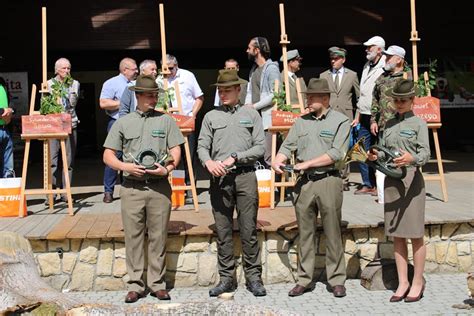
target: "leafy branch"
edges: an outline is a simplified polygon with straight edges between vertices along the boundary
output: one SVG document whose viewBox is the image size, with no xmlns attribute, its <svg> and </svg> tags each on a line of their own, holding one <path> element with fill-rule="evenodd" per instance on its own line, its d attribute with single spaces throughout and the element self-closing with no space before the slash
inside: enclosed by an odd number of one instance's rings
<svg viewBox="0 0 474 316">
<path fill-rule="evenodd" d="M 292 112 L 292 106 L 288 104 L 286 104 L 286 95 L 285 86 L 283 85 L 281 90 L 278 92 L 279 91 L 274 91 L 273 94 L 272 102 L 277 105 L 277 109 L 281 111 L 285 111 Z"/>
<path fill-rule="evenodd" d="M 69 73 L 62 82 L 54 78 L 52 79 L 51 92 L 42 94 L 40 102 L 40 114 L 44 115 L 49 114 L 63 113 L 64 107 L 62 103 L 63 98 L 67 97 L 67 90 L 72 84 L 74 80 Z"/>
<path fill-rule="evenodd" d="M 164 87 L 164 80 L 166 80 L 162 74 L 160 72 L 157 77 L 157 83 L 160 89 L 164 90 L 164 92 L 159 93 L 158 100 L 156 107 L 156 108 L 163 109 L 164 112 L 168 112 L 169 106 L 175 99 L 174 88 L 175 87 L 168 87 L 166 90 Z"/>
<path fill-rule="evenodd" d="M 418 81 L 417 80 L 416 85 L 418 89 L 417 94 L 419 97 L 428 96 L 428 92 L 435 87 L 436 83 L 436 77 L 437 61 L 436 59 L 434 60 L 430 60 L 428 67 L 428 81 L 426 82 L 425 83 L 424 76 L 419 76 Z"/>
</svg>

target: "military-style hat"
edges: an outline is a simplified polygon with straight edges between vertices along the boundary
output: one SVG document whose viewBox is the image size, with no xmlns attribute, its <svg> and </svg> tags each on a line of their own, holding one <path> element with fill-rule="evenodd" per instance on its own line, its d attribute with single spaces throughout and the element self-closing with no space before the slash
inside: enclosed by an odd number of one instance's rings
<svg viewBox="0 0 474 316">
<path fill-rule="evenodd" d="M 307 87 L 306 91 L 300 93 L 311 94 L 329 94 L 332 92 L 329 88 L 328 82 L 326 79 L 316 78 L 311 78 Z"/>
<path fill-rule="evenodd" d="M 239 77 L 238 74 L 237 70 L 233 69 L 221 69 L 220 71 L 219 69 L 219 74 L 216 83 L 211 85 L 212 86 L 223 87 L 227 87 L 247 83 L 247 81 Z"/>
<path fill-rule="evenodd" d="M 295 58 L 302 59 L 302 58 L 299 54 L 298 50 L 296 48 L 295 50 L 291 50 L 287 52 L 287 61 L 289 61 L 295 59 Z M 283 56 L 281 56 L 280 59 L 281 62 L 283 62 Z"/>
<path fill-rule="evenodd" d="M 407 98 L 412 97 L 416 95 L 416 88 L 413 81 L 412 80 L 404 79 L 400 79 L 398 80 L 397 80 L 393 88 L 387 91 L 387 95 L 393 98 Z"/>
<path fill-rule="evenodd" d="M 159 88 L 158 84 L 156 82 L 154 77 L 150 75 L 139 75 L 136 80 L 136 84 L 133 86 L 128 87 L 128 89 L 139 93 L 142 92 L 160 92 L 164 91 L 163 89 Z"/>
<path fill-rule="evenodd" d="M 383 51 L 383 54 L 388 55 L 394 55 L 398 56 L 402 58 L 405 58 L 406 50 L 401 47 L 396 45 L 392 45 L 388 47 L 388 49 Z"/>
<path fill-rule="evenodd" d="M 347 54 L 347 50 L 343 48 L 340 48 L 336 46 L 335 46 L 328 48 L 329 55 L 331 56 L 336 55 L 345 58 Z"/>
</svg>

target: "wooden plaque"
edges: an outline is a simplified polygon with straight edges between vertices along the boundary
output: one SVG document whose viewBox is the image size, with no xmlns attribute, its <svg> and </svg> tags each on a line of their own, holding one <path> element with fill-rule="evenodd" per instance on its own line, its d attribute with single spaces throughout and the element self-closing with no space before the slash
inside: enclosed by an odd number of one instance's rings
<svg viewBox="0 0 474 316">
<path fill-rule="evenodd" d="M 57 114 L 37 115 L 22 115 L 22 134 L 45 134 L 62 133 L 66 133 L 70 134 L 72 131 L 71 115 L 68 113 L 61 113 Z"/>
<path fill-rule="evenodd" d="M 424 120 L 428 123 L 441 123 L 440 108 L 440 99 L 433 97 L 427 96 L 425 97 L 415 97 L 414 101 L 413 110 L 414 114 Z"/>
<path fill-rule="evenodd" d="M 287 111 L 281 111 L 273 110 L 271 115 L 272 121 L 272 126 L 292 126 L 296 119 L 300 117 L 300 114 Z"/>
<path fill-rule="evenodd" d="M 177 124 L 179 128 L 191 129 L 193 132 L 195 129 L 195 118 L 192 116 L 188 116 L 177 114 L 170 114 Z"/>
</svg>

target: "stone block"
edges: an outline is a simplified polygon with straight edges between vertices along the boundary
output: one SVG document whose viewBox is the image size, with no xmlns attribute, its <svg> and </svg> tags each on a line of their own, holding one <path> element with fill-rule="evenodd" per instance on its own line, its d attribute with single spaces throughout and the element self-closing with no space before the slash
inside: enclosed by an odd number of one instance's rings
<svg viewBox="0 0 474 316">
<path fill-rule="evenodd" d="M 457 252 L 458 256 L 462 256 L 471 255 L 471 245 L 469 241 L 462 241 L 456 243 L 457 248 Z"/>
<path fill-rule="evenodd" d="M 359 271 L 360 265 L 358 256 L 353 254 L 349 254 L 345 253 L 346 272 L 347 278 L 357 278 L 359 273 Z"/>
<path fill-rule="evenodd" d="M 72 274 L 72 278 L 69 287 L 70 290 L 75 291 L 88 291 L 92 289 L 94 277 L 94 266 L 86 263 L 78 262 Z"/>
<path fill-rule="evenodd" d="M 286 240 L 280 235 L 276 233 L 267 233 L 266 240 L 266 247 L 267 251 L 271 253 L 274 252 L 288 252 L 289 246 L 289 242 Z"/>
<path fill-rule="evenodd" d="M 66 240 L 49 240 L 48 243 L 48 251 L 52 252 L 57 251 L 57 248 L 61 248 L 64 251 L 69 251 L 70 249 L 70 240 L 68 239 L 64 239 Z"/>
<path fill-rule="evenodd" d="M 217 253 L 217 240 L 216 238 L 212 238 L 211 240 L 210 247 L 210 251 L 213 253 Z"/>
<path fill-rule="evenodd" d="M 448 242 L 444 241 L 443 242 L 439 242 L 435 243 L 436 262 L 439 264 L 441 264 L 445 262 L 446 261 L 448 246 Z"/>
<path fill-rule="evenodd" d="M 359 262 L 360 266 L 360 270 L 362 271 L 371 261 L 363 259 L 364 258 L 360 258 Z"/>
<path fill-rule="evenodd" d="M 356 228 L 352 230 L 355 242 L 358 244 L 362 243 L 366 243 L 368 240 L 368 229 L 364 228 Z"/>
<path fill-rule="evenodd" d="M 125 289 L 125 285 L 122 279 L 123 278 L 103 277 L 98 277 L 97 279 L 96 277 L 94 289 L 96 291 L 118 291 L 123 290 Z"/>
<path fill-rule="evenodd" d="M 469 272 L 473 266 L 473 261 L 472 256 L 468 255 L 466 256 L 459 256 L 458 259 L 459 267 L 462 272 Z"/>
<path fill-rule="evenodd" d="M 29 240 L 32 250 L 34 253 L 45 252 L 47 251 L 47 241 L 45 240 L 37 240 L 31 239 L 33 240 Z"/>
<path fill-rule="evenodd" d="M 296 271 L 297 269 L 297 263 L 298 257 L 296 253 L 289 253 L 288 256 L 290 265 L 293 271 Z"/>
<path fill-rule="evenodd" d="M 98 254 L 98 256 L 96 272 L 98 276 L 110 276 L 112 273 L 113 260 L 114 256 L 114 252 L 112 247 L 108 247 L 108 248 L 101 249 Z"/>
<path fill-rule="evenodd" d="M 174 271 L 190 273 L 196 273 L 198 269 L 198 253 L 184 253 L 176 254 L 172 253 L 167 255 L 167 270 Z"/>
<path fill-rule="evenodd" d="M 82 239 L 71 239 L 70 242 L 71 252 L 79 252 L 80 248 L 81 250 Z"/>
<path fill-rule="evenodd" d="M 126 257 L 126 250 L 124 245 L 117 247 L 117 244 L 115 244 L 115 249 L 114 254 L 115 258 L 120 258 L 125 259 Z"/>
<path fill-rule="evenodd" d="M 79 260 L 82 262 L 93 264 L 97 263 L 97 259 L 99 244 L 99 240 L 97 239 L 85 239 L 82 244 L 81 249 L 79 256 Z"/>
<path fill-rule="evenodd" d="M 375 244 L 363 244 L 361 245 L 360 246 L 360 257 L 366 260 L 371 261 L 375 258 L 377 251 L 377 245 Z"/>
<path fill-rule="evenodd" d="M 436 262 L 436 260 L 435 247 L 433 243 L 428 243 L 426 246 L 426 261 L 429 262 Z"/>
<path fill-rule="evenodd" d="M 383 228 L 378 227 L 376 228 L 370 228 L 369 231 L 369 242 L 372 243 L 378 243 L 385 242 L 386 240 L 385 233 Z"/>
<path fill-rule="evenodd" d="M 464 223 L 459 226 L 459 227 L 451 237 L 450 239 L 456 241 L 470 241 L 474 240 L 474 228 L 471 227 L 468 223 Z"/>
<path fill-rule="evenodd" d="M 441 225 L 432 225 L 430 228 L 430 241 L 432 242 L 436 242 L 441 240 Z"/>
<path fill-rule="evenodd" d="M 459 272 L 459 268 L 456 266 L 454 266 L 446 264 L 441 264 L 439 265 L 438 266 L 438 271 L 436 272 L 445 273 L 450 273 Z"/>
<path fill-rule="evenodd" d="M 112 249 L 113 251 L 113 243 L 109 241 L 105 242 L 104 242 L 103 238 L 102 241 L 100 245 L 100 250 L 108 249 Z"/>
<path fill-rule="evenodd" d="M 291 267 L 288 258 L 285 254 L 269 253 L 267 257 L 266 268 L 266 278 L 265 283 L 270 284 L 284 282 L 290 282 L 294 281 L 291 271 Z"/>
<path fill-rule="evenodd" d="M 186 243 L 184 247 L 184 252 L 204 252 L 208 251 L 209 247 L 209 237 L 207 236 L 188 236 L 186 239 Z"/>
<path fill-rule="evenodd" d="M 424 235 L 423 240 L 424 238 L 424 243 L 427 244 L 430 240 L 430 231 L 429 227 L 425 227 L 424 231 Z"/>
<path fill-rule="evenodd" d="M 169 237 L 168 237 L 166 245 L 167 252 L 181 252 L 183 249 L 184 244 L 185 240 L 185 236 L 171 236 Z"/>
<path fill-rule="evenodd" d="M 394 259 L 394 247 L 393 243 L 383 243 L 379 245 L 379 249 L 380 253 L 379 255 L 381 258 L 388 259 Z"/>
<path fill-rule="evenodd" d="M 216 283 L 218 273 L 217 264 L 217 256 L 214 254 L 201 254 L 199 257 L 199 264 L 198 275 L 197 282 L 198 280 L 198 285 L 203 286 L 208 286 Z"/>
<path fill-rule="evenodd" d="M 439 268 L 439 265 L 436 263 L 432 261 L 426 261 L 425 264 L 425 270 L 423 270 L 427 273 L 433 273 L 438 272 Z"/>
<path fill-rule="evenodd" d="M 451 241 L 448 248 L 447 255 L 446 263 L 450 265 L 456 266 L 458 264 L 457 247 L 455 242 Z"/>
<path fill-rule="evenodd" d="M 345 248 L 345 253 L 350 254 L 352 255 L 357 253 L 358 252 L 358 248 L 351 234 L 344 234 L 343 237 L 343 244 Z"/>
<path fill-rule="evenodd" d="M 73 271 L 76 263 L 77 257 L 77 253 L 73 253 L 69 252 L 63 254 L 62 265 L 62 269 L 63 273 L 71 274 Z"/>
<path fill-rule="evenodd" d="M 55 289 L 59 291 L 62 291 L 65 287 L 66 289 L 67 284 L 69 281 L 69 277 L 65 275 L 54 275 L 46 278 L 47 282 Z"/>
<path fill-rule="evenodd" d="M 441 239 L 443 240 L 445 240 L 449 239 L 460 225 L 455 223 L 448 223 L 442 225 L 441 233 Z"/>
<path fill-rule="evenodd" d="M 180 254 L 176 253 L 167 253 L 166 256 L 166 267 L 168 271 L 176 271 L 177 269 L 178 263 L 178 259 Z"/>
<path fill-rule="evenodd" d="M 122 277 L 127 273 L 126 266 L 126 260 L 121 258 L 117 258 L 114 260 L 113 267 L 113 276 L 116 277 Z"/>
<path fill-rule="evenodd" d="M 166 273 L 166 277 L 167 283 L 169 282 L 173 284 L 175 288 L 184 287 L 192 287 L 197 285 L 197 274 L 193 273 L 180 272 L 178 271 L 176 272 L 168 272 Z"/>
<path fill-rule="evenodd" d="M 58 254 L 56 253 L 46 253 L 42 254 L 37 254 L 37 259 L 41 273 L 41 276 L 47 277 L 45 276 L 56 275 L 61 274 L 60 259 Z"/>
</svg>

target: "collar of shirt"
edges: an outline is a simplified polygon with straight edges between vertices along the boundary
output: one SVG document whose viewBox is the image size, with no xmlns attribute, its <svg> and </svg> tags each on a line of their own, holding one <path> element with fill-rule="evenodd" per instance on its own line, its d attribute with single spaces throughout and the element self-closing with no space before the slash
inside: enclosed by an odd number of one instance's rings
<svg viewBox="0 0 474 316">
<path fill-rule="evenodd" d="M 332 69 L 331 72 L 334 77 L 337 73 L 339 73 L 340 76 L 343 75 L 344 71 L 344 67 L 342 67 L 338 70 Z"/>
<path fill-rule="evenodd" d="M 288 71 L 288 74 L 289 78 L 293 79 L 293 80 L 295 79 L 291 76 L 295 75 L 295 73 L 290 71 Z"/>
<path fill-rule="evenodd" d="M 170 83 L 179 78 L 180 76 L 180 70 L 182 69 L 178 68 L 174 77 L 170 77 L 168 78 L 168 82 Z"/>
<path fill-rule="evenodd" d="M 137 108 L 135 111 L 135 113 L 136 113 L 141 117 L 149 117 L 154 116 L 156 111 L 152 110 L 145 112 L 142 111 Z"/>
<path fill-rule="evenodd" d="M 414 116 L 414 115 L 413 111 L 409 111 L 401 114 L 399 113 L 396 114 L 397 119 L 400 121 L 402 121 Z"/>
<path fill-rule="evenodd" d="M 312 114 L 312 118 L 319 121 L 325 119 L 327 116 L 330 110 L 330 108 L 323 108 L 323 110 L 321 112 L 320 116 L 317 117 L 315 114 Z"/>
<path fill-rule="evenodd" d="M 224 108 L 226 112 L 229 112 L 234 113 L 239 110 L 240 106 L 238 102 L 237 104 L 233 106 L 229 106 L 223 105 Z"/>
<path fill-rule="evenodd" d="M 131 82 L 131 81 L 126 78 L 121 72 L 118 76 L 119 77 L 121 77 L 127 84 Z"/>
</svg>

